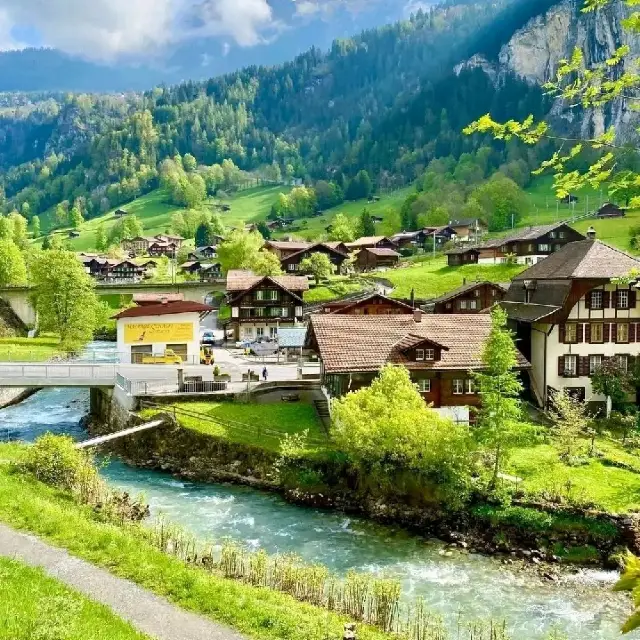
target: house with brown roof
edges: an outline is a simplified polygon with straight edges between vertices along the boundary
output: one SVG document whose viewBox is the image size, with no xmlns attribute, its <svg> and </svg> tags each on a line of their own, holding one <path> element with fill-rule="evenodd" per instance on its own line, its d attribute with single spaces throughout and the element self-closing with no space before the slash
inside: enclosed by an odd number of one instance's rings
<svg viewBox="0 0 640 640">
<path fill-rule="evenodd" d="M 319 243 L 284 241 L 269 241 L 265 244 L 265 248 L 276 255 L 280 260 L 282 270 L 288 273 L 300 272 L 300 263 L 314 253 L 321 253 L 327 255 L 337 271 L 348 257 L 348 251 L 341 251 L 338 247 L 343 243 Z"/>
<path fill-rule="evenodd" d="M 631 273 L 640 270 L 640 260 L 594 239 L 596 232 L 590 232 L 590 238 L 569 244 L 517 276 L 513 281 L 502 303 L 517 334 L 519 350 L 532 363 L 532 391 L 540 405 L 546 405 L 557 390 L 566 390 L 577 397 L 594 402 L 605 402 L 605 398 L 594 393 L 591 384 L 591 376 L 604 361 L 615 357 L 623 368 L 630 368 L 640 355 L 640 311 L 637 292 L 638 281 L 636 277 L 628 278 Z"/>
<path fill-rule="evenodd" d="M 479 250 L 462 246 L 446 251 L 445 255 L 447 256 L 448 266 L 461 266 L 469 264 L 477 264 L 479 259 L 480 254 Z"/>
<path fill-rule="evenodd" d="M 355 264 L 355 268 L 360 271 L 371 271 L 376 269 L 393 267 L 397 265 L 401 256 L 397 251 L 387 248 L 367 248 L 360 250 L 357 254 Z"/>
<path fill-rule="evenodd" d="M 331 397 L 340 397 L 347 393 L 369 385 L 384 365 L 390 363 L 406 367 L 425 400 L 436 408 L 478 406 L 480 401 L 471 373 L 482 369 L 481 354 L 491 328 L 491 317 L 487 315 L 431 315 L 417 310 L 409 315 L 369 315 L 319 314 L 311 316 L 305 345 L 320 356 L 322 383 Z M 518 367 L 525 370 L 530 364 L 520 355 Z"/>
<path fill-rule="evenodd" d="M 389 238 L 385 236 L 366 236 L 357 239 L 353 242 L 345 243 L 345 245 L 350 252 L 356 252 L 368 248 L 385 248 L 395 250 L 399 247 Z"/>
<path fill-rule="evenodd" d="M 430 311 L 437 314 L 476 314 L 489 309 L 495 304 L 502 300 L 508 288 L 506 285 L 484 281 L 467 283 L 443 295 L 428 301 L 426 307 Z"/>
<path fill-rule="evenodd" d="M 586 237 L 565 223 L 557 223 L 548 225 L 527 227 L 519 229 L 504 236 L 493 238 L 467 250 L 469 252 L 478 252 L 477 264 L 498 264 L 513 261 L 518 264 L 532 265 L 544 259 L 570 242 L 582 240 Z M 448 257 L 454 255 L 463 256 L 458 260 L 463 260 L 464 252 L 460 253 L 447 252 Z M 460 262 L 461 264 L 474 263 L 472 259 L 468 262 Z"/>
<path fill-rule="evenodd" d="M 325 303 L 319 310 L 320 313 L 328 313 L 348 315 L 413 315 L 414 308 L 401 301 L 390 298 L 379 293 L 374 293 L 363 298 L 355 300 L 342 300 Z"/>
<path fill-rule="evenodd" d="M 304 312 L 304 292 L 309 289 L 308 278 L 298 276 L 259 276 L 250 271 L 238 270 L 230 270 L 227 275 L 227 304 L 231 309 L 231 319 L 227 326 L 234 331 L 235 340 L 252 340 L 262 337 L 276 337 L 278 328 L 282 326 L 292 327 L 303 320 Z"/>
<path fill-rule="evenodd" d="M 466 243 L 470 242 L 477 243 L 487 233 L 488 229 L 487 224 L 482 220 L 478 218 L 461 218 L 449 221 L 449 226 L 455 233 L 456 241 Z"/>
</svg>

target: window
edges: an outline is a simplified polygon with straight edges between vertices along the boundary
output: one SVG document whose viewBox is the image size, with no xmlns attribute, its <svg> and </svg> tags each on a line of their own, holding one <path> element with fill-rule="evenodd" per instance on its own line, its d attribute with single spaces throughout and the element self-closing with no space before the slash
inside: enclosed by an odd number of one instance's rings
<svg viewBox="0 0 640 640">
<path fill-rule="evenodd" d="M 271 307 L 269 310 L 269 315 L 272 317 L 279 317 L 281 312 L 281 308 L 277 307 Z"/>
<path fill-rule="evenodd" d="M 621 369 L 626 373 L 628 370 L 628 355 L 624 354 L 620 354 L 622 355 L 617 355 L 616 358 Z"/>
<path fill-rule="evenodd" d="M 476 300 L 473 300 L 469 301 L 469 309 L 474 310 L 478 309 L 477 308 L 477 302 Z"/>
<path fill-rule="evenodd" d="M 475 380 L 473 379 L 467 379 L 465 382 L 466 390 L 466 394 L 473 395 L 476 393 L 476 389 Z"/>
<path fill-rule="evenodd" d="M 268 290 L 267 293 L 267 299 L 271 301 L 277 301 L 279 298 L 279 291 L 275 290 Z"/>
<path fill-rule="evenodd" d="M 564 358 L 564 377 L 577 377 L 577 355 L 565 355 Z"/>
<path fill-rule="evenodd" d="M 243 330 L 244 339 L 253 338 L 253 328 L 251 327 L 245 327 Z"/>
<path fill-rule="evenodd" d="M 616 305 L 618 309 L 629 309 L 629 290 L 622 289 L 617 291 L 617 305 Z"/>
<path fill-rule="evenodd" d="M 450 302 L 446 304 L 446 308 L 449 309 L 453 308 L 452 307 L 452 305 Z"/>
<path fill-rule="evenodd" d="M 460 310 L 466 310 L 467 308 L 467 301 L 465 300 L 460 300 L 459 302 L 459 306 Z"/>
<path fill-rule="evenodd" d="M 591 336 L 590 343 L 604 343 L 603 328 L 603 323 L 592 323 L 591 326 Z"/>
<path fill-rule="evenodd" d="M 602 359 L 603 359 L 602 355 L 590 355 L 589 358 L 589 375 L 593 375 L 602 363 Z"/>
<path fill-rule="evenodd" d="M 277 336 L 277 327 L 270 327 L 269 329 L 270 337 L 272 338 L 276 338 Z"/>
<path fill-rule="evenodd" d="M 603 309 L 603 290 L 595 290 L 590 293 L 591 299 L 591 305 L 590 305 L 592 309 Z"/>
<path fill-rule="evenodd" d="M 296 306 L 295 309 L 295 313 L 296 317 L 299 317 L 303 315 L 303 310 L 302 306 Z"/>
<path fill-rule="evenodd" d="M 616 343 L 629 343 L 629 323 L 620 323 L 616 325 Z"/>
<path fill-rule="evenodd" d="M 281 317 L 285 318 L 288 317 L 288 313 L 289 309 L 285 307 L 284 306 L 281 310 Z"/>
<path fill-rule="evenodd" d="M 416 352 L 416 361 L 424 361 L 425 357 L 425 353 L 424 349 L 417 349 Z"/>
<path fill-rule="evenodd" d="M 257 301 L 261 301 L 265 299 L 265 291 L 261 290 L 259 290 L 255 292 L 255 298 Z"/>
<path fill-rule="evenodd" d="M 256 328 L 256 337 L 259 338 L 264 336 L 264 328 L 260 327 L 258 328 Z"/>
<path fill-rule="evenodd" d="M 288 263 L 287 270 L 290 271 L 294 271 L 298 270 L 299 266 L 299 265 L 294 263 L 290 263 L 289 265 Z"/>
<path fill-rule="evenodd" d="M 464 380 L 460 379 L 454 379 L 453 382 L 452 387 L 454 396 L 455 395 L 463 395 L 464 391 Z"/>
<path fill-rule="evenodd" d="M 539 253 L 550 252 L 551 250 L 550 245 L 548 244 L 540 244 L 539 243 L 538 248 Z"/>
<path fill-rule="evenodd" d="M 531 254 L 535 252 L 535 245 L 533 244 L 529 244 L 527 248 L 527 252 Z"/>
<path fill-rule="evenodd" d="M 261 307 L 257 308 L 256 308 L 252 311 L 254 311 L 253 315 L 256 317 L 264 317 L 265 311 L 265 309 Z"/>
<path fill-rule="evenodd" d="M 431 379 L 421 379 L 419 380 L 418 381 L 418 388 L 421 393 L 430 393 L 431 391 Z"/>
<path fill-rule="evenodd" d="M 559 231 L 558 234 L 558 238 L 560 239 L 564 239 L 566 236 L 566 232 L 564 231 Z"/>
<path fill-rule="evenodd" d="M 552 231 L 549 235 L 550 239 L 555 239 L 556 237 L 556 232 Z"/>
<path fill-rule="evenodd" d="M 424 352 L 425 357 L 423 358 L 427 361 L 434 361 L 435 359 L 435 350 L 433 349 L 425 349 Z"/>
<path fill-rule="evenodd" d="M 232 318 L 238 318 L 239 316 L 239 308 L 237 307 L 232 307 Z"/>
<path fill-rule="evenodd" d="M 475 298 L 480 296 L 480 290 L 478 289 L 476 289 L 474 293 Z"/>
<path fill-rule="evenodd" d="M 577 323 L 565 324 L 565 336 L 564 343 L 577 343 Z"/>
</svg>

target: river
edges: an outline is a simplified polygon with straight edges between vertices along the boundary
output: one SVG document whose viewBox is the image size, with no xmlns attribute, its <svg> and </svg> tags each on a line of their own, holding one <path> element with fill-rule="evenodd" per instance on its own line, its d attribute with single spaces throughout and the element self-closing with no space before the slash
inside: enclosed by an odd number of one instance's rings
<svg viewBox="0 0 640 640">
<path fill-rule="evenodd" d="M 429 542 L 405 532 L 336 513 L 313 510 L 288 504 L 276 495 L 244 487 L 183 482 L 165 474 L 132 468 L 113 460 L 103 470 L 104 476 L 113 484 L 135 494 L 143 493 L 154 513 L 164 512 L 169 519 L 183 524 L 205 541 L 215 541 L 228 536 L 255 548 L 264 547 L 268 552 L 284 551 L 295 552 L 305 560 L 321 562 L 341 574 L 352 568 L 401 578 L 406 595 L 422 594 L 433 608 L 452 623 L 461 611 L 465 619 L 505 619 L 515 640 L 539 640 L 551 629 L 561 630 L 572 640 L 608 640 L 619 636 L 619 625 L 629 611 L 627 596 L 609 593 L 608 588 L 618 576 L 612 571 L 583 570 L 560 583 L 551 583 L 501 565 L 497 560 L 478 555 L 455 554 L 451 559 L 440 555 L 443 545 L 436 541 Z M 79 439 L 87 437 L 78 422 L 88 410 L 88 390 L 52 389 L 39 392 L 19 405 L 0 410 L 0 440 L 32 440 L 46 431 L 70 434 Z"/>
</svg>

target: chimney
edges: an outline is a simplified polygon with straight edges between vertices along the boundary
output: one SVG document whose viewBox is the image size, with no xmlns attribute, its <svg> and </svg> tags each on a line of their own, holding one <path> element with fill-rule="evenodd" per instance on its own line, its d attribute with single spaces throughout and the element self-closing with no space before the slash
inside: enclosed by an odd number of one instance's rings
<svg viewBox="0 0 640 640">
<path fill-rule="evenodd" d="M 586 233 L 588 239 L 593 240 L 597 239 L 596 238 L 596 231 L 594 227 L 590 226 Z"/>
<path fill-rule="evenodd" d="M 421 323 L 422 319 L 422 310 L 420 309 L 415 309 L 414 312 L 414 322 L 417 323 Z"/>
</svg>

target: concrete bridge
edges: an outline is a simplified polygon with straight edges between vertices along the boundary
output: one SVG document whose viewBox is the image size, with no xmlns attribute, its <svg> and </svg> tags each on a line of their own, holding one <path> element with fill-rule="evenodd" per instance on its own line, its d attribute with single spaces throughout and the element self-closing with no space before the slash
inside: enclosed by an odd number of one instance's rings
<svg viewBox="0 0 640 640">
<path fill-rule="evenodd" d="M 204 302 L 208 295 L 212 293 L 225 291 L 226 282 L 222 279 L 209 282 L 154 283 L 140 283 L 122 284 L 96 283 L 96 291 L 97 295 L 123 295 L 141 293 L 183 293 L 186 300 L 197 302 Z M 19 319 L 27 326 L 35 326 L 37 318 L 31 299 L 32 286 L 15 286 L 13 287 L 0 287 L 0 298 L 8 304 Z"/>
</svg>

